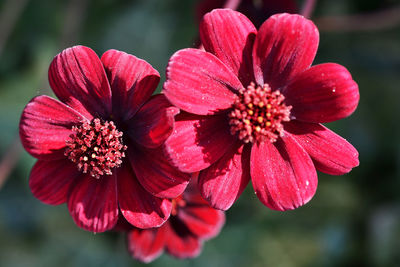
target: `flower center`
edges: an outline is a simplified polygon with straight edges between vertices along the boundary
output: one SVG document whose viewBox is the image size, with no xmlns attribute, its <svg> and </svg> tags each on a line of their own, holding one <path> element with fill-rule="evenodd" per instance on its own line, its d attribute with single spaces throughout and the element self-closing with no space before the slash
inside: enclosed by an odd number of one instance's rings
<svg viewBox="0 0 400 267">
<path fill-rule="evenodd" d="M 172 216 L 176 216 L 178 212 L 179 208 L 185 207 L 186 206 L 186 202 L 181 195 L 174 199 L 172 199 L 172 205 L 171 214 Z"/>
<path fill-rule="evenodd" d="M 229 115 L 229 121 L 231 134 L 238 134 L 239 139 L 246 143 L 263 142 L 268 140 L 272 143 L 276 141 L 278 137 L 283 135 L 283 127 L 282 122 L 286 121 L 290 121 L 290 111 L 292 107 L 284 105 L 284 96 L 278 91 L 272 91 L 269 85 L 265 84 L 261 87 L 251 83 L 247 88 L 239 91 L 238 98 L 235 102 Z"/>
<path fill-rule="evenodd" d="M 72 129 L 75 133 L 70 135 L 70 139 L 66 141 L 67 147 L 64 153 L 71 161 L 77 164 L 78 169 L 84 173 L 88 173 L 93 177 L 98 178 L 102 175 L 112 175 L 112 168 L 120 167 L 122 163 L 122 158 L 126 156 L 124 152 L 127 148 L 127 146 L 123 145 L 122 137 L 123 133 L 117 130 L 115 124 L 111 121 L 103 121 L 98 118 L 91 120 L 91 123 L 85 122 L 79 126 L 73 126 Z"/>
</svg>

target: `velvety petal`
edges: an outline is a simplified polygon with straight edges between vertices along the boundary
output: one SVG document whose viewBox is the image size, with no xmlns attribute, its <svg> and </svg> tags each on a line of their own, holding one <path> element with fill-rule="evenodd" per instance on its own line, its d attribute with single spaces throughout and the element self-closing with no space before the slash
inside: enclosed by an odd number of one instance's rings
<svg viewBox="0 0 400 267">
<path fill-rule="evenodd" d="M 236 138 L 230 134 L 229 126 L 226 120 L 226 114 L 210 116 L 198 116 L 185 113 L 182 113 L 176 116 L 175 127 L 174 131 L 165 143 L 165 150 L 172 163 L 182 171 L 190 173 L 205 169 L 219 159 L 235 142 Z"/>
<path fill-rule="evenodd" d="M 96 117 L 100 116 L 103 117 L 111 113 L 111 90 L 102 64 L 99 58 L 94 51 L 87 47 L 81 46 L 75 46 L 64 50 L 53 59 L 49 69 L 49 83 L 54 92 L 59 99 L 90 119 L 91 116 Z"/>
<path fill-rule="evenodd" d="M 192 258 L 198 256 L 201 250 L 201 242 L 196 236 L 192 235 L 186 226 L 183 222 L 175 218 L 171 218 L 168 223 L 164 226 L 166 229 L 167 234 L 166 237 L 166 249 L 169 254 L 177 258 Z"/>
<path fill-rule="evenodd" d="M 285 124 L 285 130 L 291 133 L 297 141 L 311 157 L 317 170 L 334 175 L 341 175 L 349 172 L 353 168 L 359 165 L 358 154 L 357 150 L 348 142 L 343 138 L 328 129 L 322 125 L 318 124 L 301 122 L 295 121 Z"/>
<path fill-rule="evenodd" d="M 149 193 L 138 183 L 134 174 L 129 165 L 130 164 L 125 164 L 118 173 L 118 194 L 119 206 L 122 213 L 126 220 L 134 226 L 143 229 L 147 228 L 158 227 L 164 223 L 169 217 L 171 210 L 171 200 L 158 198 Z"/>
<path fill-rule="evenodd" d="M 128 250 L 132 257 L 143 262 L 148 263 L 159 257 L 162 253 L 164 248 L 165 240 L 165 232 L 162 226 L 161 228 L 143 229 L 135 229 L 129 232 L 127 236 Z"/>
<path fill-rule="evenodd" d="M 66 141 L 72 133 L 72 127 L 87 119 L 74 110 L 59 101 L 44 95 L 34 98 L 29 102 L 23 111 L 20 122 L 19 128 L 20 138 L 23 146 L 31 155 L 39 159 L 53 160 L 65 158 L 64 153 L 66 145 Z"/>
<path fill-rule="evenodd" d="M 224 212 L 212 208 L 207 205 L 194 205 L 188 202 L 187 206 L 179 210 L 178 215 L 179 219 L 183 221 L 188 228 L 190 232 L 202 240 L 209 239 L 218 235 L 221 229 L 225 222 L 225 217 Z"/>
<path fill-rule="evenodd" d="M 149 149 L 138 147 L 128 150 L 129 160 L 139 182 L 145 189 L 156 197 L 165 198 L 174 198 L 180 195 L 185 189 L 190 179 L 190 175 L 182 172 L 171 166 L 167 159 L 167 155 L 164 155 L 163 148 Z"/>
<path fill-rule="evenodd" d="M 33 167 L 29 179 L 29 186 L 34 196 L 46 204 L 55 205 L 61 204 L 67 201 L 67 196 L 71 185 L 80 174 L 77 169 L 76 164 L 73 163 L 66 159 L 56 160 L 48 161 L 38 160 Z"/>
<path fill-rule="evenodd" d="M 212 207 L 223 210 L 228 210 L 239 197 L 247 185 L 250 179 L 250 146 L 234 146 L 227 152 L 215 163 L 208 168 L 200 172 L 198 183 L 202 196 L 209 202 Z"/>
<path fill-rule="evenodd" d="M 300 120 L 310 122 L 322 122 L 320 123 L 330 122 L 344 118 L 353 113 L 357 106 L 359 101 L 359 92 L 357 83 L 353 80 L 351 75 L 346 68 L 340 65 L 332 63 L 327 63 L 314 66 L 295 77 L 292 81 L 283 91 L 286 98 L 286 103 L 292 106 L 291 115 Z"/>
<path fill-rule="evenodd" d="M 277 89 L 287 84 L 294 76 L 308 68 L 313 61 L 318 47 L 319 39 L 319 34 L 317 29 L 313 22 L 299 15 L 285 14 L 274 15 L 264 22 L 260 28 L 254 46 L 253 54 L 255 78 L 258 84 L 268 83 L 273 89 Z"/>
<path fill-rule="evenodd" d="M 225 65 L 229 67 L 236 76 L 238 76 L 241 81 L 244 85 L 247 85 L 254 80 L 252 62 L 252 51 L 255 38 L 257 31 L 255 27 L 245 15 L 230 9 L 216 9 L 204 16 L 200 26 L 200 35 L 201 41 L 206 51 L 212 53 L 222 61 Z"/>
<path fill-rule="evenodd" d="M 117 196 L 116 179 L 115 174 L 108 176 L 104 175 L 97 179 L 89 175 L 82 174 L 81 176 L 77 178 L 68 197 L 68 209 L 76 224 L 83 229 L 97 233 L 106 231 L 111 229 L 116 225 L 118 218 L 118 207 Z"/>
<path fill-rule="evenodd" d="M 128 133 L 134 141 L 146 147 L 153 148 L 160 146 L 171 134 L 174 126 L 174 116 L 179 113 L 179 109 L 172 106 L 170 102 L 166 99 L 164 95 L 158 94 L 160 95 L 153 96 L 137 113 L 128 123 L 129 127 Z"/>
<path fill-rule="evenodd" d="M 123 120 L 127 119 L 133 116 L 140 107 L 148 100 L 155 90 L 160 80 L 160 74 L 147 62 L 127 53 L 115 50 L 108 50 L 101 58 L 111 85 L 112 92 L 113 114 L 119 116 Z"/>
<path fill-rule="evenodd" d="M 315 168 L 311 159 L 303 148 L 289 134 L 287 136 L 280 138 L 273 144 L 269 142 L 264 142 L 257 145 L 253 145 L 251 153 L 251 176 L 254 189 L 257 196 L 263 204 L 272 209 L 284 211 L 294 209 L 307 203 L 314 196 L 317 186 L 317 176 Z"/>
<path fill-rule="evenodd" d="M 168 99 L 172 104 L 185 111 L 200 115 L 213 114 L 231 107 L 237 97 L 234 92 L 243 87 L 237 77 L 217 58 L 212 54 L 196 49 L 184 49 L 175 53 L 171 58 L 168 64 L 163 91 Z"/>
</svg>

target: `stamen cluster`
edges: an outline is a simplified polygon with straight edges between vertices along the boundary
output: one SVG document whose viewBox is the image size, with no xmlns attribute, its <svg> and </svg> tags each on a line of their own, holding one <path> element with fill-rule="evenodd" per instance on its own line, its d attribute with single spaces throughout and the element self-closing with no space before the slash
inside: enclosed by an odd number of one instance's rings
<svg viewBox="0 0 400 267">
<path fill-rule="evenodd" d="M 179 208 L 182 208 L 186 206 L 186 202 L 181 195 L 181 196 L 178 197 L 172 200 L 172 205 L 171 214 L 172 216 L 176 216 L 178 213 Z"/>
<path fill-rule="evenodd" d="M 127 148 L 127 146 L 123 145 L 122 137 L 123 133 L 117 130 L 115 124 L 111 121 L 103 121 L 95 117 L 91 122 L 85 122 L 79 126 L 73 126 L 72 130 L 76 133 L 70 135 L 70 139 L 66 141 L 67 147 L 64 154 L 66 156 L 73 162 L 77 164 L 78 169 L 84 173 L 89 173 L 92 177 L 99 178 L 103 175 L 112 175 L 112 169 L 118 167 L 122 164 L 122 158 L 126 156 L 124 152 Z"/>
<path fill-rule="evenodd" d="M 262 142 L 266 141 L 275 142 L 279 136 L 283 136 L 283 126 L 281 122 L 290 121 L 290 111 L 292 107 L 284 104 L 284 97 L 278 90 L 272 91 L 268 84 L 265 84 L 261 87 L 252 83 L 245 89 L 241 89 L 235 102 L 232 110 L 229 114 L 229 121 L 231 134 L 238 134 L 239 139 L 246 143 Z"/>
</svg>

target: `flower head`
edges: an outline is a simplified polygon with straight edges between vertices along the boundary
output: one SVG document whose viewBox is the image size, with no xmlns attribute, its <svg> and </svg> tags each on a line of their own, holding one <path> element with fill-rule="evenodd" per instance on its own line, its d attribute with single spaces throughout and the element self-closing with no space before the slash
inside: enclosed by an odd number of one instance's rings
<svg viewBox="0 0 400 267">
<path fill-rule="evenodd" d="M 315 193 L 317 186 L 317 176 L 316 169 L 329 174 L 337 175 L 346 173 L 359 164 L 357 151 L 350 143 L 320 124 L 346 118 L 356 109 L 359 99 L 358 87 L 347 70 L 341 65 L 329 63 L 312 66 L 319 42 L 319 33 L 314 24 L 300 15 L 280 14 L 274 15 L 264 22 L 259 30 L 241 13 L 227 9 L 218 9 L 205 15 L 200 26 L 201 41 L 205 50 L 193 49 L 182 49 L 171 57 L 167 70 L 167 78 L 163 91 L 172 104 L 185 111 L 176 117 L 175 128 L 165 147 L 174 164 L 184 172 L 199 172 L 199 187 L 202 195 L 215 208 L 226 210 L 235 202 L 251 179 L 256 194 L 262 203 L 273 209 L 280 210 L 294 209 L 308 202 Z"/>
<path fill-rule="evenodd" d="M 120 223 L 117 228 L 122 229 L 127 232 L 127 243 L 129 252 L 134 258 L 144 262 L 150 262 L 160 256 L 164 250 L 169 254 L 178 258 L 191 258 L 195 257 L 200 253 L 203 242 L 218 235 L 225 221 L 225 217 L 224 212 L 211 208 L 194 187 L 190 186 L 181 196 L 172 200 L 173 210 L 169 219 L 161 227 L 149 229 L 140 229 L 125 225 Z"/>
<path fill-rule="evenodd" d="M 151 96 L 159 81 L 159 74 L 146 62 L 126 53 L 110 49 L 99 59 L 92 49 L 81 46 L 76 46 L 65 50 L 54 58 L 49 69 L 49 81 L 52 89 L 60 101 L 44 95 L 33 98 L 24 109 L 20 123 L 20 135 L 23 146 L 30 154 L 38 159 L 31 172 L 29 182 L 33 195 L 47 204 L 57 205 L 67 202 L 68 208 L 76 224 L 84 229 L 95 232 L 103 232 L 114 227 L 121 213 L 129 223 L 140 228 L 158 227 L 169 217 L 173 205 L 169 199 L 180 195 L 188 184 L 189 176 L 181 173 L 169 165 L 162 152 L 162 145 L 172 132 L 175 116 L 179 110 L 171 105 L 163 95 Z"/>
</svg>

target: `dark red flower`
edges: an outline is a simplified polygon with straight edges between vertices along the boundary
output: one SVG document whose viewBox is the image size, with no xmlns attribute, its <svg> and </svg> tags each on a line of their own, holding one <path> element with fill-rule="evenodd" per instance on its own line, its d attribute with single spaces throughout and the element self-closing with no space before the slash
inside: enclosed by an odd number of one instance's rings
<svg viewBox="0 0 400 267">
<path fill-rule="evenodd" d="M 298 13 L 298 8 L 295 0 L 291 0 L 202 0 L 198 5 L 196 10 L 197 14 L 198 21 L 201 21 L 202 17 L 207 13 L 214 9 L 221 8 L 228 8 L 239 11 L 248 17 L 253 23 L 257 28 L 268 18 L 273 14 L 286 12 L 289 13 Z"/>
<path fill-rule="evenodd" d="M 208 204 L 193 187 L 188 187 L 186 191 L 180 196 L 172 200 L 173 205 L 172 209 L 171 216 L 161 227 L 149 229 L 140 229 L 132 227 L 126 227 L 126 224 L 118 227 L 127 231 L 127 239 L 128 249 L 130 253 L 134 258 L 144 262 L 148 262 L 152 261 L 161 255 L 164 250 L 171 255 L 178 258 L 191 258 L 196 257 L 200 253 L 203 242 L 218 235 L 225 221 L 225 217 L 224 212 L 211 208 Z"/>
<path fill-rule="evenodd" d="M 255 192 L 262 203 L 273 209 L 280 210 L 294 209 L 308 202 L 315 193 L 317 186 L 317 169 L 328 174 L 338 175 L 346 173 L 359 164 L 358 153 L 354 147 L 345 140 L 320 124 L 342 119 L 348 116 L 356 109 L 359 99 L 358 87 L 347 70 L 341 65 L 330 63 L 310 66 L 316 54 L 319 38 L 318 30 L 312 22 L 299 15 L 277 14 L 266 20 L 258 32 L 252 23 L 241 13 L 227 9 L 219 9 L 206 14 L 200 26 L 201 40 L 205 50 L 193 49 L 182 49 L 171 57 L 167 70 L 167 80 L 164 86 L 164 93 L 174 105 L 185 111 L 176 117 L 174 132 L 166 142 L 166 149 L 174 164 L 181 170 L 188 173 L 202 170 L 199 177 L 199 185 L 202 196 L 215 208 L 226 210 L 235 202 L 251 178 Z"/>
<path fill-rule="evenodd" d="M 38 159 L 31 172 L 29 184 L 34 196 L 47 204 L 56 205 L 66 202 L 71 215 L 78 226 L 93 232 L 101 232 L 114 228 L 120 212 L 130 224 L 140 228 L 158 227 L 169 217 L 172 205 L 169 199 L 180 195 L 188 184 L 189 176 L 181 173 L 167 163 L 162 153 L 162 145 L 172 131 L 177 108 L 173 107 L 163 95 L 151 96 L 159 82 L 159 74 L 150 64 L 129 54 L 114 50 L 107 51 L 100 60 L 92 49 L 81 46 L 76 46 L 65 50 L 54 58 L 49 69 L 49 78 L 50 86 L 60 101 L 44 95 L 33 98 L 24 109 L 20 123 L 20 135 L 23 146 L 31 155 Z"/>
</svg>

